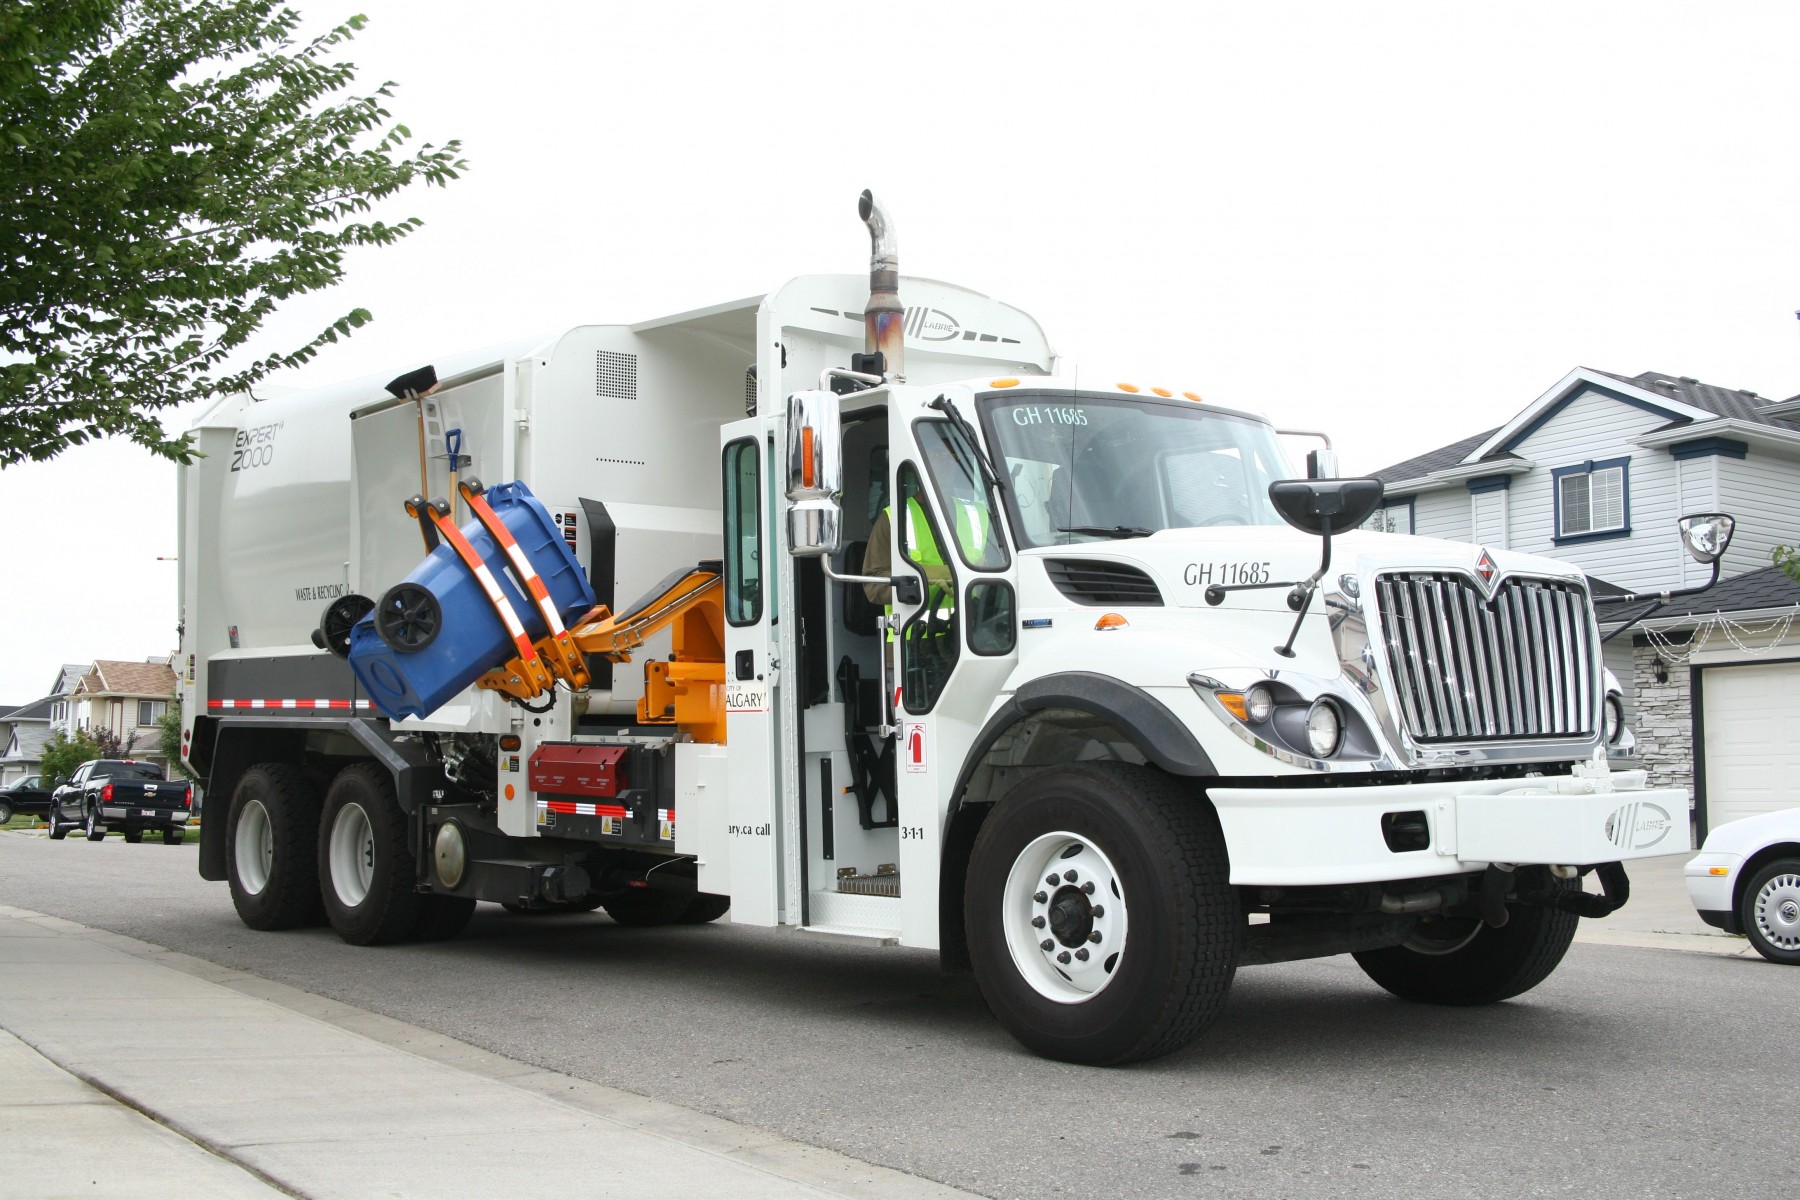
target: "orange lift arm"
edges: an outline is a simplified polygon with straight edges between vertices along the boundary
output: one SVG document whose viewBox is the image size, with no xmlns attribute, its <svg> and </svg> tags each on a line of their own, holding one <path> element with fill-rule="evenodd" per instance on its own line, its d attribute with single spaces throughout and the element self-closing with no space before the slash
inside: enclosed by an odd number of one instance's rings
<svg viewBox="0 0 1800 1200">
<path fill-rule="evenodd" d="M 725 663 L 722 577 L 715 571 L 702 566 L 688 572 L 629 613 L 615 615 L 604 605 L 595 608 L 558 639 L 554 634 L 539 641 L 538 654 L 556 676 L 574 687 L 585 686 L 588 674 L 582 656 L 598 656 L 614 662 L 630 662 L 632 653 L 664 628 L 671 631 L 670 659 L 645 663 L 645 692 L 639 703 L 638 723 L 648 725 L 671 725 L 700 742 L 725 743 Z M 478 687 L 499 691 L 518 700 L 531 700 L 550 691 L 555 681 L 541 687 L 523 659 L 516 658 L 478 680 Z"/>
</svg>

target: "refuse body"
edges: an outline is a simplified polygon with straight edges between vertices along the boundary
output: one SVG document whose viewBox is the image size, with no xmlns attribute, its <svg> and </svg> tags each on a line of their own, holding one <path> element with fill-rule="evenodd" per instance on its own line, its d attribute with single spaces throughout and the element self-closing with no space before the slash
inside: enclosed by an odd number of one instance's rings
<svg viewBox="0 0 1800 1200">
<path fill-rule="evenodd" d="M 361 687 L 381 714 L 393 719 L 430 714 L 495 667 L 518 655 L 516 644 L 479 580 L 449 543 L 440 542 L 406 578 L 388 591 L 374 609 L 351 629 L 348 660 Z M 589 612 L 596 603 L 594 591 L 549 513 L 522 482 L 495 485 L 484 493 L 487 502 L 539 575 L 566 625 Z M 471 519 L 460 530 L 492 576 L 533 642 L 549 632 L 538 606 L 509 570 L 505 551 L 477 520 Z"/>
</svg>

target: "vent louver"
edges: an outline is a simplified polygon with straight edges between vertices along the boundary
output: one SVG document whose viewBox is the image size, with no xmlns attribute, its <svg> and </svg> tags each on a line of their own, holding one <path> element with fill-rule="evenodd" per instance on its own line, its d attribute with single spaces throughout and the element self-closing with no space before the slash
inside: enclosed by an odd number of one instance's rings
<svg viewBox="0 0 1800 1200">
<path fill-rule="evenodd" d="M 1046 569 L 1051 582 L 1063 595 L 1079 604 L 1097 606 L 1163 606 L 1163 601 L 1156 583 L 1141 569 L 1121 563 L 1084 559 L 1046 559 Z"/>
<path fill-rule="evenodd" d="M 596 395 L 632 401 L 637 400 L 637 355 L 628 353 L 601 350 L 596 352 Z"/>
</svg>

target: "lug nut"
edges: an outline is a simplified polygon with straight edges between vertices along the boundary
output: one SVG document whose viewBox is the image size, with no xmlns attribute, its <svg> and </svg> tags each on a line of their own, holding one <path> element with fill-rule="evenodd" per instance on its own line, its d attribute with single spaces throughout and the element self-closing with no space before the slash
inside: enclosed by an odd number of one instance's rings
<svg viewBox="0 0 1800 1200">
<path fill-rule="evenodd" d="M 1081 889 L 1085 894 L 1092 895 L 1095 891 L 1095 886 L 1093 882 L 1089 881 L 1081 885 Z"/>
<path fill-rule="evenodd" d="M 1077 872 L 1072 869 L 1064 872 L 1064 879 L 1071 884 L 1077 882 Z"/>
<path fill-rule="evenodd" d="M 1071 960 L 1071 954 L 1067 951 L 1063 951 L 1057 955 L 1058 962 L 1067 965 Z"/>
<path fill-rule="evenodd" d="M 1034 902 L 1040 904 L 1047 903 L 1048 897 L 1046 893 L 1042 891 L 1034 892 L 1033 898 Z"/>
<path fill-rule="evenodd" d="M 1046 882 L 1049 886 L 1054 887 L 1058 885 L 1061 881 L 1059 875 L 1053 872 L 1046 877 Z"/>
<path fill-rule="evenodd" d="M 1097 930 L 1090 933 L 1087 940 L 1091 943 L 1099 943 L 1102 939 L 1102 934 Z"/>
<path fill-rule="evenodd" d="M 1105 917 L 1105 909 L 1103 905 L 1094 905 L 1092 908 L 1092 916 L 1097 919 Z"/>
<path fill-rule="evenodd" d="M 1035 928 L 1044 928 L 1046 922 L 1044 917 L 1040 915 L 1032 918 L 1031 925 Z"/>
<path fill-rule="evenodd" d="M 1049 939 L 1045 939 L 1040 944 L 1040 949 L 1047 952 L 1053 949 L 1055 944 L 1053 940 Z"/>
<path fill-rule="evenodd" d="M 1078 960 L 1085 962 L 1090 958 L 1089 952 L 1086 948 L 1082 948 L 1075 951 L 1074 957 Z"/>
</svg>

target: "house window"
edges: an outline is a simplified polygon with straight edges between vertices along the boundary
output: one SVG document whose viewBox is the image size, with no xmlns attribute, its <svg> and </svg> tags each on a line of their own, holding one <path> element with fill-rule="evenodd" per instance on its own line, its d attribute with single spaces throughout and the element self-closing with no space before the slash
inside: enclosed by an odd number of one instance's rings
<svg viewBox="0 0 1800 1200">
<path fill-rule="evenodd" d="M 1629 533 L 1628 458 L 1598 462 L 1592 461 L 1554 471 L 1556 541 L 1625 535 Z"/>
<path fill-rule="evenodd" d="M 1413 499 L 1390 498 L 1383 506 L 1375 510 L 1363 527 L 1370 531 L 1411 535 L 1415 533 Z"/>
<path fill-rule="evenodd" d="M 139 700 L 138 705 L 138 717 L 137 724 L 142 727 L 154 725 L 165 713 L 167 708 L 167 701 L 161 701 Z"/>
</svg>

